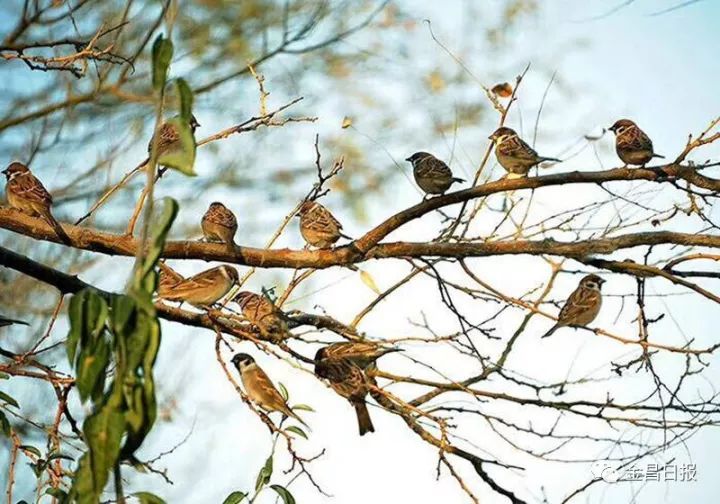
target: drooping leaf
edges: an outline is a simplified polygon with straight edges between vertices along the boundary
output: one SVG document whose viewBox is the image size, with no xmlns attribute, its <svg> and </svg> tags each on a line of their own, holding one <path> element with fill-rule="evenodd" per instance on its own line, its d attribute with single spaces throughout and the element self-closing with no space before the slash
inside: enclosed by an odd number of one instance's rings
<svg viewBox="0 0 720 504">
<path fill-rule="evenodd" d="M 279 387 L 279 391 L 281 395 L 285 401 L 288 401 L 289 397 L 289 393 L 287 389 L 282 382 L 278 382 Z"/>
<path fill-rule="evenodd" d="M 0 380 L 6 380 L 10 378 L 10 376 L 8 374 L 0 372 Z"/>
<path fill-rule="evenodd" d="M 10 405 L 10 406 L 19 407 L 19 405 L 16 400 L 7 394 L 1 391 L 0 392 L 0 401 L 3 401 Z"/>
<path fill-rule="evenodd" d="M 360 277 L 363 283 L 374 292 L 380 296 L 381 292 L 374 280 L 372 276 L 367 272 L 361 269 L 360 273 Z"/>
<path fill-rule="evenodd" d="M 31 453 L 37 457 L 42 457 L 42 454 L 39 449 L 31 445 L 20 445 L 19 448 L 20 449 Z"/>
<path fill-rule="evenodd" d="M 274 484 L 270 486 L 281 498 L 285 504 L 295 504 L 295 500 L 291 493 L 285 488 L 283 486 Z"/>
<path fill-rule="evenodd" d="M 68 498 L 68 494 L 63 490 L 59 488 L 48 488 L 44 494 L 49 495 L 58 499 L 60 504 L 64 504 Z"/>
<path fill-rule="evenodd" d="M 83 312 L 88 290 L 82 290 L 74 295 L 71 299 L 69 309 L 70 330 L 66 342 L 66 349 L 70 366 L 74 365 L 77 348 L 84 330 L 84 321 Z"/>
<path fill-rule="evenodd" d="M 132 495 L 138 499 L 139 504 L 165 504 L 165 501 L 161 498 L 154 494 L 149 492 L 137 492 Z"/>
<path fill-rule="evenodd" d="M 246 492 L 234 491 L 226 497 L 222 504 L 238 504 L 244 500 L 247 496 Z"/>
<path fill-rule="evenodd" d="M 5 415 L 1 410 L 0 412 L 0 430 L 6 437 L 10 437 L 11 431 L 10 423 Z"/>
<path fill-rule="evenodd" d="M 304 404 L 297 404 L 292 406 L 292 410 L 297 410 L 315 412 L 315 411 L 311 406 Z"/>
<path fill-rule="evenodd" d="M 143 267 L 142 274 L 145 276 L 154 269 L 164 247 L 167 236 L 178 213 L 179 209 L 179 204 L 173 199 L 168 197 L 161 200 L 161 210 L 157 218 L 152 220 L 150 232 L 150 246 Z"/>
<path fill-rule="evenodd" d="M 54 453 L 49 455 L 47 459 L 48 461 L 49 462 L 56 459 L 63 459 L 71 461 L 75 459 L 71 456 L 61 453 Z"/>
<path fill-rule="evenodd" d="M 164 88 L 167 77 L 167 73 L 173 54 L 173 43 L 161 34 L 155 40 L 152 49 L 152 80 L 154 89 L 159 92 Z"/>
<path fill-rule="evenodd" d="M 258 491 L 269 482 L 272 475 L 273 469 L 273 460 L 272 454 L 266 461 L 264 465 L 261 469 L 257 477 L 255 490 Z"/>
<path fill-rule="evenodd" d="M 81 401 L 84 402 L 90 398 L 97 398 L 102 396 L 104 388 L 107 367 L 110 363 L 111 350 L 108 341 L 103 338 L 99 338 L 94 345 L 88 345 L 81 348 L 77 361 L 77 373 L 76 382 Z"/>
<path fill-rule="evenodd" d="M 97 504 L 109 477 L 109 472 L 117 462 L 120 450 L 120 444 L 124 430 L 124 419 L 122 414 L 118 411 L 116 401 L 111 399 L 104 405 L 102 409 L 86 419 L 83 428 L 88 450 L 81 458 L 74 478 L 71 496 L 76 499 L 78 504 Z"/>
<path fill-rule="evenodd" d="M 189 123 L 178 116 L 167 121 L 167 123 L 172 125 L 176 130 L 179 138 L 179 146 L 161 154 L 158 159 L 158 164 L 175 169 L 188 176 L 195 176 L 194 168 L 194 164 L 196 152 L 196 145 L 193 133 Z"/>
<path fill-rule="evenodd" d="M 290 426 L 284 429 L 287 431 L 292 432 L 297 434 L 305 439 L 309 439 L 306 433 L 299 427 L 295 426 Z"/>
<path fill-rule="evenodd" d="M 120 296 L 113 296 L 111 303 L 111 327 L 115 334 L 121 333 L 125 331 L 128 324 L 132 323 L 136 309 L 136 305 L 134 300 L 132 297 L 119 295 Z"/>
<path fill-rule="evenodd" d="M 193 98 L 193 94 L 191 88 L 183 78 L 179 78 L 175 80 L 176 88 L 180 103 L 180 117 L 189 124 L 192 116 Z"/>
</svg>

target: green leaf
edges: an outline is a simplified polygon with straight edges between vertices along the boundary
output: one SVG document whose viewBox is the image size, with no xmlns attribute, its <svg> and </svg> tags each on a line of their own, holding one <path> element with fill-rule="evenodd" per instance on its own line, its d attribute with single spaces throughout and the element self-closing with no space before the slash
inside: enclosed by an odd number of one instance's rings
<svg viewBox="0 0 720 504">
<path fill-rule="evenodd" d="M 106 339 L 100 338 L 91 346 L 87 346 L 82 348 L 78 357 L 77 364 L 77 373 L 76 382 L 81 401 L 84 402 L 89 398 L 97 398 L 101 397 L 104 389 L 106 371 L 110 361 L 111 349 Z"/>
<path fill-rule="evenodd" d="M 167 236 L 178 213 L 179 209 L 178 203 L 172 198 L 166 197 L 161 200 L 162 209 L 158 217 L 151 222 L 150 235 L 150 246 L 143 267 L 143 277 L 153 271 L 164 247 Z"/>
<path fill-rule="evenodd" d="M 306 433 L 300 428 L 296 426 L 289 426 L 284 430 L 295 433 L 306 439 L 308 439 L 308 437 Z"/>
<path fill-rule="evenodd" d="M 311 406 L 304 404 L 295 404 L 297 405 L 293 405 L 291 409 L 294 410 L 299 410 L 304 411 L 315 412 L 315 411 Z"/>
<path fill-rule="evenodd" d="M 17 407 L 15 408 L 19 407 L 19 405 L 16 400 L 7 394 L 1 391 L 0 392 L 0 400 L 5 402 L 12 406 Z"/>
<path fill-rule="evenodd" d="M 176 87 L 180 102 L 180 116 L 185 122 L 190 123 L 192 115 L 193 99 L 193 94 L 191 88 L 184 79 L 178 77 L 175 81 Z"/>
<path fill-rule="evenodd" d="M 49 462 L 56 459 L 63 459 L 71 461 L 75 459 L 71 456 L 61 453 L 57 452 L 59 453 L 54 453 L 49 455 L 47 459 L 48 461 Z"/>
<path fill-rule="evenodd" d="M 173 54 L 173 45 L 171 41 L 164 38 L 162 34 L 155 39 L 152 49 L 152 80 L 154 89 L 159 92 L 164 88 L 167 77 L 167 73 Z"/>
<path fill-rule="evenodd" d="M 238 491 L 234 491 L 226 497 L 222 504 L 237 504 L 247 497 L 247 494 L 243 492 Z"/>
<path fill-rule="evenodd" d="M 117 411 L 118 404 L 111 400 L 105 404 L 101 410 L 86 419 L 83 426 L 83 430 L 88 449 L 80 460 L 73 483 L 71 494 L 76 500 L 78 504 L 96 504 L 99 500 L 103 490 L 109 478 L 109 472 L 117 462 L 120 450 L 120 444 L 124 430 L 124 419 L 123 414 Z"/>
<path fill-rule="evenodd" d="M 66 347 L 69 363 L 73 367 L 78 344 L 84 331 L 84 321 L 83 312 L 86 299 L 89 291 L 85 289 L 74 295 L 71 299 L 69 309 L 70 329 L 66 343 Z"/>
<path fill-rule="evenodd" d="M 19 449 L 26 451 L 27 451 L 38 457 L 42 457 L 42 454 L 39 449 L 31 445 L 23 445 L 19 446 Z"/>
<path fill-rule="evenodd" d="M 148 492 L 137 492 L 132 495 L 137 498 L 140 504 L 165 504 L 165 501 L 161 498 L 152 493 Z"/>
<path fill-rule="evenodd" d="M 264 467 L 260 471 L 257 478 L 255 490 L 258 491 L 265 485 L 269 482 L 272 475 L 273 469 L 273 460 L 272 455 L 266 460 Z"/>
<path fill-rule="evenodd" d="M 292 495 L 287 489 L 280 485 L 271 485 L 270 487 L 280 496 L 285 504 L 295 504 L 296 501 Z"/>
<path fill-rule="evenodd" d="M 10 437 L 11 431 L 11 427 L 9 422 L 7 418 L 4 413 L 0 410 L 0 429 L 6 437 Z"/>
<path fill-rule="evenodd" d="M 177 132 L 180 140 L 178 148 L 174 148 L 163 153 L 158 159 L 158 164 L 175 169 L 189 176 L 195 176 L 194 168 L 194 164 L 196 152 L 196 145 L 193 133 L 189 123 L 184 120 L 180 117 L 175 117 L 166 122 L 173 125 Z"/>
<path fill-rule="evenodd" d="M 279 391 L 284 400 L 287 402 L 289 398 L 289 393 L 283 383 L 280 382 L 278 383 L 279 387 Z"/>
<path fill-rule="evenodd" d="M 119 295 L 113 297 L 111 301 L 111 326 L 113 331 L 116 335 L 125 332 L 125 327 L 132 323 L 132 319 L 136 311 L 136 304 L 134 299 L 129 296 Z"/>
<path fill-rule="evenodd" d="M 0 379 L 5 380 L 9 379 L 11 377 L 8 374 L 0 372 Z"/>
<path fill-rule="evenodd" d="M 59 488 L 48 488 L 44 494 L 52 496 L 58 499 L 60 499 L 59 500 L 61 504 L 67 501 L 68 495 L 66 492 Z"/>
</svg>

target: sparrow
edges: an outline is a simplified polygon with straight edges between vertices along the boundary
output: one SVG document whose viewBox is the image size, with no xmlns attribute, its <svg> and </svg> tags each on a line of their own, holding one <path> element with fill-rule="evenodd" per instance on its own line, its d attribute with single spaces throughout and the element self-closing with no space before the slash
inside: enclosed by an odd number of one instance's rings
<svg viewBox="0 0 720 504">
<path fill-rule="evenodd" d="M 294 418 L 306 426 L 308 425 L 295 413 L 291 409 L 285 400 L 264 371 L 257 365 L 252 356 L 244 353 L 237 353 L 231 360 L 238 370 L 243 386 L 248 397 L 256 404 L 263 409 L 269 412 L 277 411 L 286 416 Z"/>
<path fill-rule="evenodd" d="M 257 294 L 247 291 L 242 291 L 235 296 L 233 300 L 239 305 L 245 318 L 255 326 L 257 327 L 263 337 L 275 342 L 281 341 L 290 335 L 284 313 L 277 307 L 266 296 Z"/>
<path fill-rule="evenodd" d="M 170 153 L 175 150 L 182 150 L 182 145 L 179 133 L 175 125 L 169 121 L 161 125 L 159 132 L 159 137 L 157 145 L 157 153 L 158 159 L 164 155 Z M 194 115 L 191 115 L 189 126 L 194 137 L 194 135 L 196 130 L 200 125 Z M 152 147 L 155 140 L 155 134 L 153 136 L 148 144 L 148 155 L 151 155 Z"/>
<path fill-rule="evenodd" d="M 238 225 L 235 215 L 229 209 L 219 202 L 212 202 L 202 218 L 201 225 L 204 237 L 208 241 L 217 241 L 229 244 L 233 244 Z"/>
<path fill-rule="evenodd" d="M 323 355 L 327 358 L 336 359 L 347 359 L 364 370 L 374 364 L 376 360 L 384 355 L 402 350 L 398 348 L 391 348 L 383 347 L 373 342 L 365 341 L 352 341 L 350 342 L 342 342 L 330 344 L 324 348 L 325 351 Z"/>
<path fill-rule="evenodd" d="M 301 235 L 308 245 L 319 248 L 329 248 L 342 237 L 351 240 L 351 238 L 341 232 L 342 226 L 336 218 L 322 205 L 314 201 L 306 201 L 301 206 L 297 213 L 300 218 L 299 226 Z"/>
<path fill-rule="evenodd" d="M 3 327 L 15 324 L 29 325 L 28 323 L 20 320 L 10 319 L 0 315 L 0 327 Z"/>
<path fill-rule="evenodd" d="M 229 292 L 233 285 L 238 282 L 238 274 L 235 268 L 226 265 L 222 265 L 202 272 L 186 279 L 181 280 L 168 288 L 163 290 L 162 294 L 158 291 L 158 296 L 163 299 L 170 301 L 188 302 L 193 305 L 201 307 L 206 307 L 211 305 L 219 300 Z"/>
<path fill-rule="evenodd" d="M 54 229 L 57 236 L 65 243 L 70 243 L 70 239 L 61 226 L 51 213 L 52 197 L 42 184 L 30 171 L 28 167 L 19 162 L 13 162 L 2 172 L 7 178 L 6 191 L 7 198 L 10 206 L 28 215 L 41 217 Z"/>
<path fill-rule="evenodd" d="M 462 178 L 454 177 L 451 170 L 446 163 L 427 152 L 417 152 L 405 159 L 412 164 L 414 177 L 417 184 L 427 195 L 439 195 L 444 193 L 450 188 L 453 183 L 466 181 Z"/>
<path fill-rule="evenodd" d="M 371 420 L 365 399 L 370 389 L 370 383 L 363 370 L 349 358 L 335 358 L 328 355 L 326 346 L 318 350 L 315 356 L 315 363 L 314 372 L 317 377 L 327 380 L 332 389 L 339 395 L 347 399 L 355 409 L 358 423 L 359 434 L 362 436 L 369 432 L 374 432 L 375 430 Z"/>
<path fill-rule="evenodd" d="M 608 129 L 616 135 L 616 151 L 619 158 L 627 165 L 639 165 L 643 166 L 649 162 L 654 157 L 661 158 L 665 157 L 654 153 L 652 140 L 632 121 L 627 119 L 619 119 Z"/>
<path fill-rule="evenodd" d="M 557 323 L 540 338 L 548 337 L 561 327 L 584 327 L 591 323 L 597 316 L 601 308 L 602 302 L 601 287 L 605 280 L 594 274 L 590 274 L 583 278 L 576 289 L 569 297 L 560 312 Z"/>
<path fill-rule="evenodd" d="M 531 168 L 542 162 L 546 161 L 561 162 L 560 159 L 549 157 L 539 156 L 537 152 L 519 137 L 515 131 L 507 127 L 500 127 L 488 138 L 495 143 L 495 151 L 496 157 L 500 165 L 510 174 L 516 176 L 526 176 Z"/>
</svg>

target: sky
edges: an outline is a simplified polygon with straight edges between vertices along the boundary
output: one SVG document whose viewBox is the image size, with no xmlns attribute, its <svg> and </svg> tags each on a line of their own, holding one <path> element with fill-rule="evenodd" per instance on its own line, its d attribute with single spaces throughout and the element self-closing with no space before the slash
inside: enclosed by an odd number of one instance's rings
<svg viewBox="0 0 720 504">
<path fill-rule="evenodd" d="M 720 16 L 720 3 L 706 0 L 660 15 L 653 14 L 676 4 L 678 0 L 637 0 L 609 14 L 621 1 L 544 1 L 538 15 L 512 34 L 512 62 L 485 61 L 482 53 L 468 58 L 471 72 L 490 85 L 503 67 L 508 81 L 531 62 L 519 107 L 509 116 L 510 125 L 528 133 L 551 72 L 556 72 L 557 91 L 552 87 L 545 102 L 537 148 L 545 155 L 565 153 L 583 134 L 596 134 L 620 117 L 633 118 L 653 139 L 657 151 L 671 157 L 682 149 L 689 133 L 699 133 L 720 111 L 717 20 Z M 159 425 L 142 451 L 150 457 L 187 438 L 186 442 L 161 460 L 176 484 L 168 487 L 152 474 L 132 480 L 137 489 L 154 489 L 169 502 L 220 502 L 231 490 L 250 490 L 272 444 L 265 427 L 241 402 L 215 362 L 212 334 L 164 323 L 164 337 L 157 368 L 176 388 L 161 391 L 161 401 L 175 395 L 182 398 L 171 410 L 171 421 Z M 311 403 L 317 412 L 302 415 L 313 426 L 310 441 L 297 443 L 306 456 L 327 450 L 311 467 L 323 488 L 334 497 L 323 497 L 302 478 L 289 487 L 299 503 L 467 502 L 467 498 L 448 474 L 436 479 L 437 452 L 410 435 L 402 421 L 372 406 L 376 433 L 359 438 L 351 408 L 308 373 L 264 356 L 257 358 L 273 379 L 287 385 L 293 402 Z M 568 359 L 573 361 L 571 372 L 583 377 L 627 352 L 627 348 L 573 332 L 558 336 L 542 346 L 534 342 L 512 357 L 508 366 L 548 382 L 565 377 Z M 487 145 L 487 133 L 469 128 L 458 133 L 455 144 L 430 132 L 384 143 L 384 132 L 366 132 L 359 110 L 354 140 L 386 164 L 423 147 L 453 161 L 453 169 L 468 176 Z M 646 483 L 635 502 L 714 502 L 720 500 L 720 488 L 713 480 L 713 463 L 720 436 L 708 428 L 689 440 L 686 447 L 672 452 L 678 463 L 697 463 L 698 482 Z M 362 329 L 373 335 L 413 334 L 418 331 L 411 324 L 425 307 L 435 328 L 451 330 L 453 320 L 433 308 L 433 282 L 420 280 L 399 296 L 393 297 L 363 323 Z M 590 464 L 546 464 L 524 457 L 525 474 L 497 472 L 499 480 L 517 489 L 531 502 L 556 502 L 590 477 Z M 345 322 L 374 297 L 355 274 L 337 268 L 320 274 L 311 300 L 298 298 L 290 307 L 320 306 Z M 472 46 L 471 20 L 463 19 L 463 2 L 405 2 L 399 4 L 411 9 L 420 24 L 426 18 L 449 49 Z M 396 176 L 391 198 L 377 194 L 364 221 L 347 217 L 346 231 L 354 237 L 381 220 L 393 208 L 401 209 L 417 202 L 418 195 L 408 177 Z M 320 89 L 306 97 L 321 118 L 316 124 L 300 127 L 296 142 L 282 147 L 309 158 L 308 137 L 335 129 L 347 112 L 340 101 L 325 99 Z M 719 308 L 696 298 L 673 305 L 685 334 L 698 337 L 698 346 L 711 340 Z M 487 281 L 519 293 L 532 281 L 531 262 L 521 258 L 498 258 L 491 263 L 476 261 Z M 365 73 L 366 92 L 380 102 L 388 101 L 407 111 L 406 122 L 411 129 L 414 116 L 423 114 L 423 97 L 416 95 L 399 81 L 394 85 Z M 456 64 L 430 37 L 425 29 L 402 34 L 422 57 L 416 64 L 456 71 Z M 571 159 L 562 169 L 593 170 L 617 165 L 607 135 L 598 144 L 598 157 L 588 148 Z M 579 499 L 584 502 L 632 502 L 641 485 L 600 483 Z M 507 449 L 495 440 L 473 436 L 484 427 L 465 421 L 462 426 L 478 453 L 500 457 Z M 574 205 L 591 192 L 555 190 L 539 206 L 539 212 L 553 212 L 564 205 Z M 630 320 L 616 321 L 620 302 L 610 299 L 597 322 L 599 326 L 634 335 Z M 412 223 L 392 235 L 390 239 L 421 239 L 432 235 L 437 220 L 432 217 Z M 364 266 L 383 288 L 402 275 L 390 265 L 371 263 Z M 473 473 L 457 462 L 483 503 L 507 502 L 473 479 Z M 472 363 L 443 361 L 453 356 L 439 350 L 432 358 L 464 377 L 473 370 Z M 620 393 L 647 389 L 647 380 L 630 380 L 613 384 Z M 404 356 L 388 356 L 382 363 L 392 370 L 408 368 Z M 571 290 L 577 278 L 565 276 L 555 287 L 558 298 Z M 613 277 L 606 287 L 610 293 L 627 290 L 627 279 Z M 516 411 L 496 411 L 543 421 L 528 405 Z M 287 468 L 286 458 L 276 460 L 277 482 L 284 482 L 280 469 Z M 670 339 L 682 331 L 669 323 L 662 328 Z M 299 246 L 297 234 L 290 234 L 280 245 Z M 706 377 L 719 379 L 716 356 Z M 371 43 L 360 34 L 349 42 L 361 47 Z M 719 147 L 703 150 L 703 157 L 719 156 Z M 536 332 L 547 330 L 547 321 L 534 321 Z M 649 288 L 662 293 L 665 285 L 654 281 Z M 595 447 L 585 447 L 582 457 L 592 458 Z M 517 318 L 506 321 L 501 329 L 512 329 Z M 270 493 L 256 502 L 274 502 Z M 392 71 L 393 55 L 384 55 Z"/>
</svg>

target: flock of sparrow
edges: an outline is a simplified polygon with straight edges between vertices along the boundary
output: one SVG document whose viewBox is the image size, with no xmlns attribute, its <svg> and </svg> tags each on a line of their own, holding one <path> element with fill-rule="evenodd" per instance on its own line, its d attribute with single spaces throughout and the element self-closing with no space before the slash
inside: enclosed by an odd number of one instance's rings
<svg viewBox="0 0 720 504">
<path fill-rule="evenodd" d="M 374 431 L 365 400 L 375 384 L 370 372 L 379 356 L 399 350 L 364 341 L 333 343 L 319 349 L 315 356 L 315 375 L 327 381 L 334 391 L 351 403 L 356 411 L 360 435 Z M 214 267 L 186 279 L 162 262 L 157 294 L 159 299 L 189 304 L 202 308 L 209 308 L 226 296 L 238 281 L 238 270 L 228 265 Z M 7 177 L 6 192 L 9 205 L 23 213 L 44 219 L 54 230 L 61 241 L 69 245 L 71 240 L 51 212 L 52 198 L 41 182 L 21 162 L 12 162 L 2 173 Z M 303 422 L 289 406 L 271 380 L 250 355 L 240 353 L 231 358 L 239 373 L 247 396 L 261 408 L 269 412 L 276 411 Z M 266 296 L 243 290 L 230 300 L 239 305 L 244 316 L 265 341 L 280 342 L 290 336 L 286 315 Z M 584 327 L 591 323 L 599 313 L 602 304 L 601 287 L 605 281 L 594 273 L 584 277 L 561 309 L 557 322 L 543 337 L 547 337 L 561 327 Z M 511 177 L 526 176 L 531 168 L 543 162 L 561 162 L 554 158 L 541 156 L 508 127 L 500 127 L 488 138 L 494 142 L 497 161 Z M 330 248 L 341 238 L 351 239 L 342 233 L 342 226 L 329 210 L 316 201 L 305 201 L 298 210 L 300 233 L 309 247 Z M 625 165 L 645 165 L 654 157 L 663 157 L 654 153 L 652 141 L 634 122 L 622 118 L 609 128 L 616 135 L 616 152 Z M 454 176 L 447 164 L 427 152 L 418 152 L 406 159 L 412 164 L 415 181 L 427 196 L 444 194 L 452 185 L 463 180 Z M 232 245 L 238 226 L 236 216 L 223 203 L 213 202 L 204 214 L 201 223 L 204 240 Z M 179 135 L 173 123 L 164 123 L 157 139 L 153 136 L 148 147 L 148 153 L 155 145 L 157 158 L 182 148 Z M 0 327 L 23 322 L 0 317 Z M 189 124 L 194 135 L 199 124 L 193 115 Z"/>
</svg>

